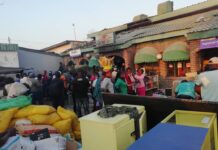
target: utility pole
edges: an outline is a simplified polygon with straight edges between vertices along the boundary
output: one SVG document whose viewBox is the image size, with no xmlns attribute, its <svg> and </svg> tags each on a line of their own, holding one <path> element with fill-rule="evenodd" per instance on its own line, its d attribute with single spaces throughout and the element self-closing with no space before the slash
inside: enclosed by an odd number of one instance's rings
<svg viewBox="0 0 218 150">
<path fill-rule="evenodd" d="M 72 25 L 74 29 L 74 34 L 75 40 L 76 42 L 76 28 L 74 22 Z"/>
<path fill-rule="evenodd" d="M 12 38 L 8 37 L 8 44 L 11 44 L 11 39 Z"/>
</svg>

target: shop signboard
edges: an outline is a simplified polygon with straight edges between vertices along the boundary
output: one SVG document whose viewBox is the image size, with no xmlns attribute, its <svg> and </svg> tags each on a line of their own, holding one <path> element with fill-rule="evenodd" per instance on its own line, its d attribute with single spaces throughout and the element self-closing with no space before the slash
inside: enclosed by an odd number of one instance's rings
<svg viewBox="0 0 218 150">
<path fill-rule="evenodd" d="M 81 50 L 79 49 L 74 49 L 76 50 L 71 50 L 69 53 L 71 58 L 72 57 L 73 59 L 73 57 L 77 57 L 81 56 Z"/>
<path fill-rule="evenodd" d="M 108 34 L 97 35 L 96 38 L 96 42 L 97 46 L 100 46 L 112 44 L 114 43 L 114 33 L 106 33 Z"/>
<path fill-rule="evenodd" d="M 218 38 L 212 38 L 214 39 L 201 40 L 200 43 L 200 49 L 207 49 L 214 48 L 218 48 Z"/>
</svg>

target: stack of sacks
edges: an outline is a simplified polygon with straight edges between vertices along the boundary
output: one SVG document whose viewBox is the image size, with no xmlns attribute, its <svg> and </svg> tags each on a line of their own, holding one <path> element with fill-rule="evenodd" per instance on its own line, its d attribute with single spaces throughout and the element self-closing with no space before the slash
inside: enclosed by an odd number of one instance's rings
<svg viewBox="0 0 218 150">
<path fill-rule="evenodd" d="M 12 108 L 7 110 L 1 111 L 0 112 L 0 133 L 6 132 L 7 128 L 8 129 L 10 122 L 14 116 L 15 114 L 18 110 L 17 108 Z"/>
<path fill-rule="evenodd" d="M 53 119 L 53 112 L 55 114 L 56 111 L 55 108 L 52 107 L 47 105 L 30 105 L 28 106 L 23 108 L 19 110 L 18 111 L 14 116 L 12 123 L 13 123 L 20 119 L 27 119 L 31 121 L 32 121 L 33 124 L 42 124 L 51 125 L 51 123 L 49 123 L 53 121 L 54 120 L 50 121 L 50 115 Z M 60 117 L 56 114 L 58 116 L 58 120 L 56 121 L 60 120 Z M 54 118 L 56 120 L 57 117 Z"/>
<path fill-rule="evenodd" d="M 59 106 L 57 110 L 58 115 L 60 116 L 62 120 L 55 123 L 52 125 L 63 135 L 67 133 L 70 133 L 72 138 L 74 138 L 78 140 L 81 139 L 80 125 L 79 120 L 77 116 L 73 111 L 65 109 Z"/>
<path fill-rule="evenodd" d="M 35 125 L 50 125 L 57 129 L 60 134 L 64 135 L 70 133 L 72 137 L 78 140 L 81 139 L 80 128 L 80 124 L 78 118 L 74 112 L 69 110 L 67 110 L 61 107 L 58 107 L 57 112 L 56 109 L 50 106 L 44 105 L 30 105 L 28 106 L 23 108 L 19 110 L 17 109 L 11 109 L 10 112 L 11 116 L 7 117 L 8 122 L 3 129 L 2 131 L 0 126 L 0 132 L 6 130 L 9 127 L 14 127 L 16 122 L 20 120 L 29 120 Z M 4 117 L 2 121 L 0 117 L 0 125 L 2 125 L 1 121 L 5 123 L 5 119 Z M 1 113 L 0 111 L 0 116 L 2 116 Z"/>
</svg>

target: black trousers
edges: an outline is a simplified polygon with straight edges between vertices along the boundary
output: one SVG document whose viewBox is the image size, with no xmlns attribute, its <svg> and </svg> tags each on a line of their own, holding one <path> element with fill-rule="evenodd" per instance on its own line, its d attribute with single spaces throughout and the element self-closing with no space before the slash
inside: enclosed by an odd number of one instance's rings
<svg viewBox="0 0 218 150">
<path fill-rule="evenodd" d="M 53 106 L 54 107 L 57 109 L 58 106 L 60 106 L 64 107 L 64 100 L 62 95 L 58 95 L 60 96 L 51 96 L 51 98 Z"/>
<path fill-rule="evenodd" d="M 193 97 L 186 95 L 179 95 L 175 98 L 188 99 L 195 99 Z"/>
</svg>

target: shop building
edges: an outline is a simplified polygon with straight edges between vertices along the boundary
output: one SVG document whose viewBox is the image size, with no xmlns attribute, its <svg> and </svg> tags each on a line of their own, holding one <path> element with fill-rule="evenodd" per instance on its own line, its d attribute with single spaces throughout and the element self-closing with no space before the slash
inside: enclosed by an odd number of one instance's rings
<svg viewBox="0 0 218 150">
<path fill-rule="evenodd" d="M 70 51 L 75 50 L 76 50 L 75 53 L 79 51 L 78 48 L 79 47 L 87 44 L 87 41 L 79 41 L 68 40 L 61 42 L 50 46 L 43 49 L 42 50 L 46 52 L 51 52 L 61 55 L 63 57 L 63 61 L 66 66 L 67 64 L 70 60 L 72 60 L 69 54 Z"/>
<path fill-rule="evenodd" d="M 190 55 L 192 59 L 191 58 L 192 71 L 203 71 L 205 66 L 208 62 L 210 58 L 214 57 L 218 57 L 218 15 L 215 15 L 214 19 L 209 21 L 211 22 L 210 23 L 206 23 L 201 25 L 200 27 L 193 29 L 191 33 L 188 34 L 189 45 L 191 49 L 191 51 Z"/>
<path fill-rule="evenodd" d="M 95 46 L 95 42 L 91 41 L 89 42 L 87 42 L 74 47 L 75 48 L 72 48 L 68 50 L 67 50 L 61 54 L 64 60 L 65 65 L 66 65 L 71 61 L 76 65 L 81 65 L 85 63 L 88 63 L 87 56 L 90 55 L 90 56 L 96 51 Z"/>
<path fill-rule="evenodd" d="M 212 41 L 216 41 L 218 25 L 218 0 L 209 0 L 204 2 L 177 10 L 173 10 L 173 2 L 169 1 L 159 4 L 158 9 L 158 15 L 150 17 L 145 15 L 141 15 L 134 17 L 132 22 L 113 28 L 108 29 L 87 35 L 96 41 L 96 47 L 100 54 L 108 56 L 115 55 L 123 58 L 126 67 L 130 67 L 134 68 L 143 67 L 149 75 L 158 74 L 160 77 L 161 82 L 161 87 L 166 88 L 172 87 L 172 81 L 184 78 L 186 73 L 200 71 L 207 62 L 209 58 L 216 56 L 216 44 L 210 44 L 214 46 L 203 47 L 203 45 Z"/>
</svg>

